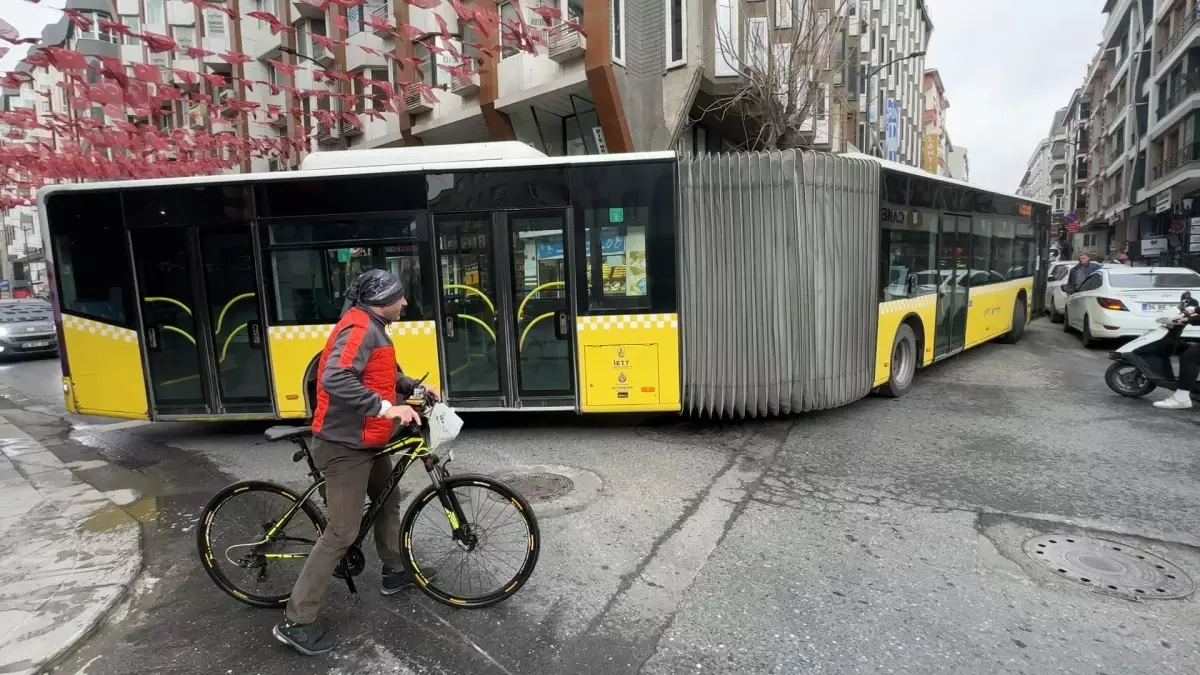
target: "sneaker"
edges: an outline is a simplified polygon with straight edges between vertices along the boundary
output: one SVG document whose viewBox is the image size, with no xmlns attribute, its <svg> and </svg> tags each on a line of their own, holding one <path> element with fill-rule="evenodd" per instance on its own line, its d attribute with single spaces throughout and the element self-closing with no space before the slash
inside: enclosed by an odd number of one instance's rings
<svg viewBox="0 0 1200 675">
<path fill-rule="evenodd" d="M 406 569 L 394 569 L 387 565 L 383 565 L 381 588 L 381 593 L 386 596 L 394 595 L 415 582 Z"/>
<path fill-rule="evenodd" d="M 312 656 L 326 653 L 334 649 L 338 641 L 332 632 L 316 623 L 301 624 L 285 619 L 273 627 L 273 634 L 278 641 L 291 647 L 302 654 Z"/>
<path fill-rule="evenodd" d="M 1160 409 L 1177 410 L 1193 408 L 1192 400 L 1182 401 L 1172 396 L 1172 397 L 1161 400 L 1153 403 L 1153 406 Z"/>
</svg>

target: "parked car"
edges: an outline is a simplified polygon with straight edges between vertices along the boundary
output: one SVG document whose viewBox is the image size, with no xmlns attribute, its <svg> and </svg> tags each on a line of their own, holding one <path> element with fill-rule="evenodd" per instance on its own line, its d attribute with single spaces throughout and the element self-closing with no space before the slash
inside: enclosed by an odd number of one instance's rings
<svg viewBox="0 0 1200 675">
<path fill-rule="evenodd" d="M 20 354 L 55 354 L 58 349 L 58 337 L 54 325 L 52 308 L 49 302 L 36 299 L 9 299 L 0 301 L 0 359 Z"/>
<path fill-rule="evenodd" d="M 1073 261 L 1054 261 L 1047 266 L 1047 283 L 1045 291 L 1043 306 L 1051 321 L 1057 323 L 1061 321 L 1061 313 L 1057 310 L 1064 305 L 1055 305 L 1053 294 L 1054 288 L 1065 283 L 1069 269 L 1074 265 Z"/>
<path fill-rule="evenodd" d="M 1066 286 L 1070 270 L 1078 263 L 1074 261 L 1062 261 L 1052 264 L 1054 278 L 1047 281 L 1046 296 L 1046 310 L 1052 323 L 1062 323 L 1063 317 L 1069 296 Z M 1116 263 L 1103 263 L 1101 269 L 1123 267 Z M 1061 265 L 1055 269 L 1054 265 Z"/>
<path fill-rule="evenodd" d="M 1084 347 L 1092 347 L 1096 340 L 1137 337 L 1156 327 L 1157 318 L 1178 315 L 1179 298 L 1184 290 L 1200 297 L 1200 274 L 1188 268 L 1176 267 L 1131 267 L 1118 265 L 1101 269 L 1087 278 L 1074 293 L 1070 293 L 1064 314 L 1064 330 L 1068 332 L 1080 332 Z M 1200 325 L 1184 329 L 1183 339 L 1200 339 Z"/>
</svg>

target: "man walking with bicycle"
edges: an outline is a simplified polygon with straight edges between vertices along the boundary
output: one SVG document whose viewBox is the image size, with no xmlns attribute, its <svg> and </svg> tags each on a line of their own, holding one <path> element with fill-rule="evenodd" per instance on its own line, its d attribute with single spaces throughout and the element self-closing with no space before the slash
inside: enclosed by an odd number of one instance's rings
<svg viewBox="0 0 1200 675">
<path fill-rule="evenodd" d="M 315 463 L 325 479 L 328 523 L 311 552 L 295 584 L 283 620 L 272 629 L 274 637 L 305 655 L 325 654 L 337 645 L 333 632 L 315 621 L 334 571 L 359 533 L 365 495 L 377 500 L 393 468 L 391 457 L 374 455 L 392 438 L 396 422 L 406 425 L 420 425 L 420 416 L 402 400 L 412 393 L 416 382 L 401 373 L 386 325 L 399 319 L 407 305 L 403 283 L 387 270 L 370 270 L 359 276 L 346 292 L 347 308 L 332 331 L 320 357 L 317 374 L 317 393 L 312 428 L 315 437 L 311 451 Z M 394 594 L 412 581 L 402 564 L 399 541 L 401 494 L 398 488 L 391 493 L 374 525 L 374 537 L 383 568 L 381 589 L 384 595 Z"/>
</svg>

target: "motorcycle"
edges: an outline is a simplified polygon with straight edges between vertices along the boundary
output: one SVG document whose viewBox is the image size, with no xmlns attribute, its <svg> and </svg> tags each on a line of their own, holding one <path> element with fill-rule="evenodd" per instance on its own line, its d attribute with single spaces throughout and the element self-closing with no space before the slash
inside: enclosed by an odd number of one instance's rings
<svg viewBox="0 0 1200 675">
<path fill-rule="evenodd" d="M 1179 349 L 1182 343 L 1182 334 L 1186 324 L 1177 323 L 1174 317 L 1161 317 L 1156 322 L 1159 326 L 1110 353 L 1109 358 L 1114 361 L 1105 372 L 1105 383 L 1115 392 L 1126 397 L 1143 397 L 1159 387 L 1174 391 L 1178 388 L 1177 376 L 1171 358 Z M 1181 315 L 1187 313 L 1189 308 L 1200 308 L 1200 303 L 1187 291 L 1182 294 L 1179 309 Z M 1194 391 L 1191 395 L 1194 401 L 1200 401 L 1200 396 Z"/>
</svg>

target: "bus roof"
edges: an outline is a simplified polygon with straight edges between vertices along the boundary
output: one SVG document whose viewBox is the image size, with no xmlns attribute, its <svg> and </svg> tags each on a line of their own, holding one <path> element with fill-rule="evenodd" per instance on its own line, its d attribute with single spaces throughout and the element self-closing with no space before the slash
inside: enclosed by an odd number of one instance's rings
<svg viewBox="0 0 1200 675">
<path fill-rule="evenodd" d="M 120 190 L 159 187 L 229 184 L 358 176 L 364 173 L 362 166 L 356 166 L 352 163 L 348 166 L 297 171 L 283 171 L 260 173 L 238 173 L 150 179 L 52 185 L 41 188 L 37 195 L 39 208 L 43 208 L 45 197 L 60 192 Z M 414 163 L 376 165 L 372 174 L 464 171 L 473 170 L 534 168 L 602 164 L 630 163 L 673 160 L 677 155 L 672 151 L 645 152 L 590 155 L 525 157 L 512 159 L 468 159 Z M 462 148 L 489 144 L 461 144 L 454 146 L 428 146 L 430 150 L 442 149 L 443 156 L 447 148 Z M 368 151 L 335 151 L 340 152 L 372 152 Z"/>
<path fill-rule="evenodd" d="M 345 168 L 358 168 L 451 162 L 526 159 L 546 159 L 547 155 L 525 143 L 517 141 L 505 141 L 447 145 L 416 146 L 393 148 L 315 152 L 308 155 L 301 161 L 300 171 Z"/>
<path fill-rule="evenodd" d="M 917 167 L 890 161 L 879 157 L 862 153 L 845 153 L 845 157 L 870 160 L 878 164 L 883 168 L 892 170 L 940 182 L 959 187 L 966 187 L 992 194 L 1015 198 L 1029 203 L 1050 207 L 1048 203 L 1014 193 L 991 190 L 960 180 L 927 172 Z"/>
</svg>

